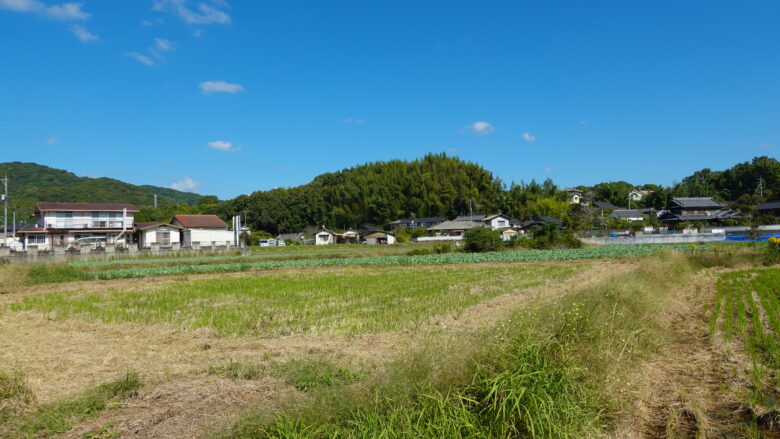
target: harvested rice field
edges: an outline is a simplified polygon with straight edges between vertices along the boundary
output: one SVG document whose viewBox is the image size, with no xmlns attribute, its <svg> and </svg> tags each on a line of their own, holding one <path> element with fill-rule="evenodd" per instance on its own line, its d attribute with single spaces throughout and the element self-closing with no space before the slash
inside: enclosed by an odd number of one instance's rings
<svg viewBox="0 0 780 439">
<path fill-rule="evenodd" d="M 742 247 L 716 250 L 665 249 L 628 255 L 616 251 L 597 257 L 545 257 L 443 261 L 399 265 L 348 263 L 330 266 L 297 265 L 226 272 L 145 275 L 131 278 L 100 279 L 79 274 L 108 269 L 132 269 L 130 261 L 88 265 L 0 266 L 0 438 L 100 438 L 465 437 L 525 438 L 778 437 L 776 397 L 780 384 L 776 357 L 777 269 L 762 266 L 757 251 Z"/>
</svg>

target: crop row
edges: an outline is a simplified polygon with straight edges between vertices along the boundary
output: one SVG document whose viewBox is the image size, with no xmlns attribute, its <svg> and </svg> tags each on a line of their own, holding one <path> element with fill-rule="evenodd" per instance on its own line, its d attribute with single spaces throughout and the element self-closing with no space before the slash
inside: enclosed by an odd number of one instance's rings
<svg viewBox="0 0 780 439">
<path fill-rule="evenodd" d="M 334 259 L 308 259 L 193 265 L 178 265 L 114 269 L 95 272 L 99 279 L 131 278 L 148 276 L 234 272 L 262 269 L 293 267 L 360 266 L 395 266 L 503 262 L 555 261 L 593 259 L 638 257 L 650 255 L 660 250 L 672 248 L 668 247 L 633 245 L 616 245 L 591 248 L 559 250 L 533 250 L 481 253 L 458 253 L 427 255 L 358 257 Z M 680 246 L 681 250 L 690 247 Z"/>
</svg>

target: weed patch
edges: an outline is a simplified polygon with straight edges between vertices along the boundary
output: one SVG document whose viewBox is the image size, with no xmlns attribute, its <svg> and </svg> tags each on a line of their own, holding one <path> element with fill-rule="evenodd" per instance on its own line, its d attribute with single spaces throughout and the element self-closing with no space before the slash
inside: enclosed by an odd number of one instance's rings
<svg viewBox="0 0 780 439">
<path fill-rule="evenodd" d="M 19 432 L 34 436 L 50 436 L 68 431 L 76 423 L 96 417 L 112 403 L 125 399 L 132 395 L 142 384 L 140 377 L 135 373 L 129 372 L 120 378 L 114 381 L 91 388 L 72 398 L 63 401 L 42 406 L 19 426 Z"/>
<path fill-rule="evenodd" d="M 311 391 L 318 388 L 347 383 L 358 380 L 362 375 L 360 372 L 346 367 L 339 367 L 324 359 L 304 360 L 293 359 L 283 363 L 275 365 L 272 369 L 274 375 L 285 379 L 288 384 L 293 385 L 296 389 L 304 391 Z"/>
<path fill-rule="evenodd" d="M 212 375 L 216 375 L 235 380 L 239 379 L 248 380 L 255 380 L 261 378 L 265 373 L 265 367 L 260 364 L 241 363 L 230 360 L 224 363 L 216 365 L 212 365 L 207 372 Z"/>
</svg>

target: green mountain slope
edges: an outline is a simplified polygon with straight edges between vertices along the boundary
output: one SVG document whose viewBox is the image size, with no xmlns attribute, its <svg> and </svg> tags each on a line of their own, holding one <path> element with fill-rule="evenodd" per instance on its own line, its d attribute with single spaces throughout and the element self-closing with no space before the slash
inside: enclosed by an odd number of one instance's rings
<svg viewBox="0 0 780 439">
<path fill-rule="evenodd" d="M 153 204 L 153 195 L 158 194 L 158 205 L 162 206 L 174 204 L 195 204 L 202 196 L 198 194 L 177 191 L 172 189 L 152 186 L 138 186 L 109 178 L 98 178 L 80 177 L 70 172 L 33 163 L 19 162 L 0 163 L 0 175 L 7 175 L 9 179 L 9 222 L 11 221 L 10 209 L 15 206 L 18 221 L 28 220 L 34 209 L 35 201 L 84 202 L 125 202 L 134 204 L 140 207 Z"/>
</svg>

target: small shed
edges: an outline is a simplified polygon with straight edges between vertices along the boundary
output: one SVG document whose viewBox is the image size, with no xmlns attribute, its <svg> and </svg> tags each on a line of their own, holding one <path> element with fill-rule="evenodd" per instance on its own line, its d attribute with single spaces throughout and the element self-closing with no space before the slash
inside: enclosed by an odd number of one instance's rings
<svg viewBox="0 0 780 439">
<path fill-rule="evenodd" d="M 322 228 L 314 234 L 315 245 L 328 245 L 335 244 L 335 233 L 327 229 Z"/>
<path fill-rule="evenodd" d="M 180 244 L 180 232 L 184 228 L 169 223 L 157 222 L 136 222 L 134 225 L 134 241 L 138 243 L 138 248 L 150 248 L 152 244 L 158 244 L 162 248 L 170 248 L 176 244 Z"/>
<path fill-rule="evenodd" d="M 396 243 L 396 239 L 394 234 L 392 233 L 381 231 L 374 231 L 362 236 L 366 244 L 373 245 L 391 245 Z"/>
</svg>

